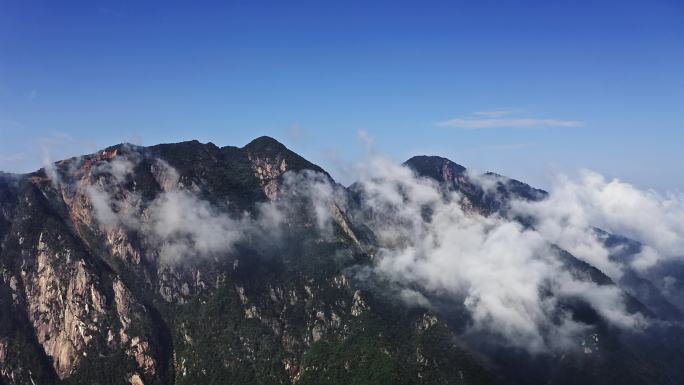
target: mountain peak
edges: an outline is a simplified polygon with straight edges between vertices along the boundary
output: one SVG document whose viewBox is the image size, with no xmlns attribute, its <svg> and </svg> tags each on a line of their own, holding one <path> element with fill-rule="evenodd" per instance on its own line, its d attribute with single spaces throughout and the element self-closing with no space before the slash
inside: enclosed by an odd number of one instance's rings
<svg viewBox="0 0 684 385">
<path fill-rule="evenodd" d="M 420 176 L 432 178 L 440 182 L 451 181 L 455 177 L 465 172 L 466 168 L 446 158 L 438 156 L 431 156 L 421 155 L 419 156 L 415 156 L 407 160 L 404 165 L 410 168 Z"/>
<path fill-rule="evenodd" d="M 262 136 L 253 140 L 242 148 L 248 155 L 251 160 L 260 163 L 272 163 L 270 166 L 283 169 L 280 171 L 291 170 L 297 171 L 306 169 L 323 173 L 329 176 L 322 168 L 312 163 L 303 157 L 289 149 L 279 141 L 269 136 Z"/>
<path fill-rule="evenodd" d="M 242 148 L 246 150 L 252 152 L 264 152 L 268 153 L 275 152 L 279 152 L 288 150 L 287 147 L 277 140 L 271 137 L 267 136 L 260 136 L 249 143 Z"/>
</svg>

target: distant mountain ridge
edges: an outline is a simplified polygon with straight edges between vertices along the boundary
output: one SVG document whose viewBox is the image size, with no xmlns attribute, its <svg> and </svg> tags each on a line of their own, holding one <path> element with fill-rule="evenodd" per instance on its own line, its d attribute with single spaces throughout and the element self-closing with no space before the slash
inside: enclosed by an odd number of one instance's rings
<svg viewBox="0 0 684 385">
<path fill-rule="evenodd" d="M 404 162 L 404 165 L 412 169 L 420 176 L 431 178 L 446 186 L 450 190 L 458 191 L 462 193 L 476 206 L 488 213 L 496 212 L 504 208 L 506 202 L 512 199 L 522 199 L 535 201 L 543 199 L 549 194 L 545 191 L 534 188 L 522 182 L 489 172 L 476 176 L 480 181 L 475 180 L 465 167 L 445 158 L 437 156 L 415 156 Z M 488 179 L 490 191 L 485 191 L 480 183 L 482 179 Z"/>
</svg>

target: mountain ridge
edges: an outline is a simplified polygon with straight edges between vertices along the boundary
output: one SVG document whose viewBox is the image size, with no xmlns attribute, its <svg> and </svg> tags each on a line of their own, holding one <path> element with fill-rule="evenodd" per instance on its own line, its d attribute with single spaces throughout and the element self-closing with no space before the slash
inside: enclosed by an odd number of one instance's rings
<svg viewBox="0 0 684 385">
<path fill-rule="evenodd" d="M 122 143 L 91 154 L 60 161 L 32 173 L 0 178 L 0 322 L 0 384 L 72 384 L 97 382 L 102 384 L 319 383 L 411 384 L 453 383 L 569 383 L 573 378 L 596 384 L 619 378 L 625 383 L 676 383 L 676 371 L 662 372 L 653 356 L 642 358 L 590 307 L 578 299 L 561 305 L 597 330 L 591 359 L 581 352 L 566 361 L 552 354 L 537 359 L 515 349 L 485 344 L 462 332 L 472 320 L 454 299 L 424 294 L 444 306 L 406 305 L 394 297 L 392 283 L 364 273 L 380 249 L 369 223 L 363 222 L 349 190 L 337 184 L 328 173 L 270 137 L 259 137 L 241 148 L 190 141 L 144 147 Z M 405 163 L 419 176 L 435 179 L 445 190 L 464 194 L 464 208 L 485 215 L 504 215 L 508 199 L 542 200 L 546 193 L 518 181 L 492 174 L 474 175 L 444 157 L 413 157 Z M 607 276 L 575 262 L 576 276 L 613 285 Z M 316 192 L 343 198 L 317 205 Z M 516 372 L 515 365 L 530 369 L 528 378 Z M 480 177 L 487 178 L 488 188 L 482 188 Z M 319 220 L 324 211 L 329 222 Z M 622 373 L 611 373 L 616 364 Z"/>
</svg>

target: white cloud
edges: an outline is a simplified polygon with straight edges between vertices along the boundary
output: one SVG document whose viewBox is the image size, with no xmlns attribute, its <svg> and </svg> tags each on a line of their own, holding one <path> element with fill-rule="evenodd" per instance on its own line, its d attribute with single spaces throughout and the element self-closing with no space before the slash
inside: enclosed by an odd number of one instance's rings
<svg viewBox="0 0 684 385">
<path fill-rule="evenodd" d="M 510 115 L 516 113 L 520 113 L 524 112 L 524 110 L 518 109 L 497 109 L 499 110 L 481 111 L 477 111 L 473 113 L 473 115 L 486 117 L 491 118 L 496 118 L 505 116 Z"/>
<path fill-rule="evenodd" d="M 243 222 L 217 210 L 207 202 L 199 199 L 189 191 L 183 190 L 174 190 L 164 193 L 153 201 L 148 210 L 150 219 L 143 231 L 148 235 L 148 239 L 159 248 L 160 256 L 165 262 L 173 263 L 187 258 L 213 256 L 229 252 L 243 236 Z"/>
<path fill-rule="evenodd" d="M 307 211 L 315 217 L 317 229 L 329 234 L 332 232 L 332 207 L 343 198 L 335 195 L 339 193 L 330 182 L 327 176 L 321 173 L 305 170 L 299 173 L 291 172 L 285 173 L 283 177 L 283 185 L 281 186 L 283 201 L 279 203 L 284 208 L 301 203 L 308 204 Z"/>
<path fill-rule="evenodd" d="M 599 268 L 613 277 L 619 276 L 621 266 L 608 258 L 611 251 L 606 249 L 592 228 L 594 226 L 618 235 L 626 236 L 640 242 L 644 245 L 642 252 L 631 263 L 634 268 L 645 269 L 653 266 L 661 261 L 673 258 L 684 258 L 684 194 L 673 192 L 663 195 L 651 190 L 640 190 L 630 184 L 617 179 L 607 180 L 601 175 L 595 172 L 584 170 L 574 179 L 564 176 L 557 177 L 550 192 L 549 199 L 539 202 L 515 202 L 513 207 L 516 212 L 525 215 L 531 215 L 536 221 L 535 227 L 548 239 Z"/>
<path fill-rule="evenodd" d="M 247 240 L 258 240 L 262 243 L 276 243 L 288 221 L 313 218 L 314 222 L 310 224 L 323 237 L 333 236 L 332 222 L 334 209 L 345 204 L 338 186 L 334 185 L 325 174 L 309 171 L 298 173 L 289 172 L 284 174 L 277 200 L 259 204 L 254 215 L 229 213 L 224 207 L 218 207 L 200 197 L 199 188 L 191 182 L 183 181 L 175 169 L 162 159 L 152 159 L 150 171 L 161 188 L 159 195 L 150 201 L 145 202 L 137 192 L 128 190 L 125 184 L 142 156 L 130 147 L 126 157 L 119 157 L 99 164 L 93 168 L 94 179 L 85 189 L 85 193 L 92 207 L 95 220 L 105 231 L 120 227 L 139 232 L 148 249 L 158 254 L 161 262 L 171 264 L 193 259 L 218 257 L 230 254 L 238 243 Z"/>
<path fill-rule="evenodd" d="M 496 216 L 487 217 L 463 211 L 459 194 L 444 195 L 434 181 L 415 177 L 408 168 L 396 166 L 388 160 L 374 159 L 365 169 L 365 174 L 360 183 L 363 189 L 363 208 L 370 213 L 370 225 L 378 237 L 380 243 L 374 271 L 389 280 L 405 287 L 418 287 L 434 295 L 445 295 L 450 298 L 460 298 L 474 321 L 470 330 L 500 335 L 505 343 L 537 352 L 549 349 L 564 349 L 576 346 L 577 334 L 590 328 L 562 312 L 557 303 L 565 298 L 581 298 L 592 306 L 609 321 L 623 328 L 637 328 L 644 324 L 643 316 L 626 312 L 621 291 L 615 287 L 602 287 L 590 281 L 581 280 L 567 271 L 543 234 Z M 400 298 L 404 301 L 413 297 L 403 292 Z"/>
<path fill-rule="evenodd" d="M 520 116 L 525 110 L 515 109 L 501 109 L 503 110 L 483 111 L 474 112 L 472 117 L 456 118 L 436 123 L 438 127 L 448 127 L 472 130 L 494 128 L 541 128 L 564 127 L 568 128 L 584 126 L 583 122 L 575 120 L 570 120 L 539 118 Z"/>
<path fill-rule="evenodd" d="M 468 130 L 472 130 L 494 128 L 540 128 L 563 127 L 572 128 L 577 127 L 581 127 L 585 124 L 581 121 L 571 120 L 549 119 L 528 118 L 458 118 L 436 123 L 440 127 L 446 127 L 459 128 Z"/>
<path fill-rule="evenodd" d="M 108 193 L 102 189 L 91 185 L 86 188 L 86 194 L 92 206 L 95 218 L 102 226 L 109 229 L 118 226 L 121 222 L 118 215 L 114 211 L 111 206 L 112 206 L 111 198 Z"/>
<path fill-rule="evenodd" d="M 57 170 L 55 164 L 51 160 L 50 151 L 47 145 L 41 144 L 42 157 L 43 165 L 44 166 L 46 175 L 50 180 L 54 188 L 59 188 L 61 182 L 61 178 Z"/>
</svg>

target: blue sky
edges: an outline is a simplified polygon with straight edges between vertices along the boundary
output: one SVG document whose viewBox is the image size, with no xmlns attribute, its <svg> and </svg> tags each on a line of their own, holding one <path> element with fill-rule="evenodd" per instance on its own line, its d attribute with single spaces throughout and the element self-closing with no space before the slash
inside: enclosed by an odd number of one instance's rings
<svg viewBox="0 0 684 385">
<path fill-rule="evenodd" d="M 0 170 L 22 172 L 40 168 L 47 152 L 52 160 L 89 152 L 124 141 L 147 145 L 193 139 L 240 147 L 259 135 L 272 135 L 296 151 L 328 169 L 342 182 L 349 182 L 344 165 L 363 156 L 365 150 L 358 138 L 360 129 L 372 136 L 375 149 L 401 162 L 413 154 L 440 154 L 471 168 L 494 171 L 544 186 L 548 173 L 588 168 L 658 191 L 684 188 L 684 2 L 659 0 L 625 1 L 313 1 L 309 2 L 215 1 L 56 1 L 0 0 Z"/>
</svg>

